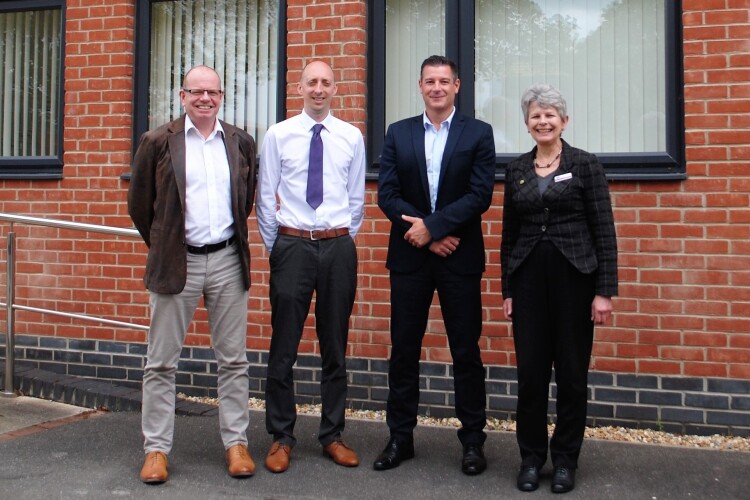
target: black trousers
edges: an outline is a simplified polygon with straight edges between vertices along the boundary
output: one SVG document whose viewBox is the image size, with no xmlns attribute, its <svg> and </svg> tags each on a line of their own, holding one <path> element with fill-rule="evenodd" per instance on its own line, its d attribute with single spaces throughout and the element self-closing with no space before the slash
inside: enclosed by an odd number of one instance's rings
<svg viewBox="0 0 750 500">
<path fill-rule="evenodd" d="M 451 272 L 440 257 L 432 256 L 418 272 L 407 274 L 391 273 L 391 337 L 392 347 L 389 365 L 389 394 L 387 404 L 387 421 L 391 437 L 410 442 L 413 438 L 413 430 L 416 425 L 419 399 L 419 364 L 422 343 L 427 325 L 429 312 L 435 290 L 437 290 L 453 363 L 453 369 L 456 417 L 463 423 L 458 436 L 463 445 L 473 444 L 482 445 L 487 437 L 482 429 L 486 426 L 485 375 L 478 344 L 482 329 L 481 274 L 462 275 Z"/>
<path fill-rule="evenodd" d="M 556 404 L 556 425 L 549 447 L 553 465 L 575 469 L 583 440 L 587 413 L 587 377 L 592 347 L 594 326 L 591 317 L 591 306 L 594 295 L 594 276 L 579 273 L 550 241 L 540 241 L 521 267 L 512 274 L 511 289 L 513 304 L 512 321 L 517 361 L 518 385 L 517 416 L 517 438 L 523 465 L 534 465 L 540 467 L 546 462 L 548 443 L 547 421 L 549 386 L 553 365 L 557 387 Z"/>
<path fill-rule="evenodd" d="M 322 361 L 321 393 L 322 413 L 318 438 L 323 447 L 338 439 L 344 429 L 347 392 L 347 379 L 345 359 L 349 322 L 355 298 L 357 277 L 357 257 L 355 245 L 350 236 L 315 241 L 289 236 L 279 235 L 270 256 L 270 299 L 272 310 L 272 336 L 267 370 L 266 393 L 266 428 L 274 439 L 290 446 L 295 445 L 294 430 L 296 415 L 293 370 L 304 325 L 310 309 L 313 292 L 315 292 L 315 322 Z"/>
</svg>

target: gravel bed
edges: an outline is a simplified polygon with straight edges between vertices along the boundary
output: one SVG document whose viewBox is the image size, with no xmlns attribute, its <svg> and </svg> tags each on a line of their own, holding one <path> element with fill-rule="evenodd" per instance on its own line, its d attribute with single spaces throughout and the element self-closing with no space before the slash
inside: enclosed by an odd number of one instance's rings
<svg viewBox="0 0 750 500">
<path fill-rule="evenodd" d="M 586 427 L 585 438 L 649 444 L 679 446 L 733 451 L 750 452 L 750 438 L 721 435 L 701 436 L 676 434 L 647 429 L 634 429 L 622 427 L 608 426 L 604 427 Z M 385 421 L 385 411 L 380 411 L 347 409 L 346 413 L 347 417 L 364 419 Z M 438 418 L 418 416 L 418 424 L 451 427 L 459 427 L 461 422 L 456 418 Z M 488 418 L 486 430 L 515 432 L 517 424 L 513 421 Z M 320 415 L 320 405 L 297 405 L 298 414 Z M 214 405 L 218 405 L 218 400 L 214 398 L 190 397 L 180 393 L 178 397 L 186 400 Z M 265 409 L 265 401 L 255 398 L 249 398 L 249 409 Z M 554 428 L 554 424 L 549 424 L 550 434 Z"/>
</svg>

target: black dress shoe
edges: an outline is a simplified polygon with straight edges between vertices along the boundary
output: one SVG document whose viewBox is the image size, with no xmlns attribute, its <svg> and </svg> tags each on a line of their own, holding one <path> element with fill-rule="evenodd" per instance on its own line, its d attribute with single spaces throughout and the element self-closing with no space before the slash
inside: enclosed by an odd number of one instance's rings
<svg viewBox="0 0 750 500">
<path fill-rule="evenodd" d="M 469 475 L 477 475 L 482 473 L 486 469 L 487 465 L 482 447 L 478 445 L 468 445 L 464 447 L 462 463 L 462 473 Z"/>
<path fill-rule="evenodd" d="M 551 489 L 552 493 L 565 493 L 574 489 L 575 483 L 575 469 L 571 469 L 564 467 L 556 466 L 554 470 L 552 478 Z"/>
<path fill-rule="evenodd" d="M 399 466 L 402 461 L 413 458 L 415 456 L 413 443 L 398 440 L 394 438 L 391 438 L 383 451 L 377 457 L 373 465 L 374 469 L 379 471 L 391 469 Z"/>
<path fill-rule="evenodd" d="M 530 466 L 522 465 L 519 471 L 517 479 L 517 486 L 520 491 L 529 492 L 536 490 L 539 485 L 539 468 L 535 466 Z"/>
</svg>

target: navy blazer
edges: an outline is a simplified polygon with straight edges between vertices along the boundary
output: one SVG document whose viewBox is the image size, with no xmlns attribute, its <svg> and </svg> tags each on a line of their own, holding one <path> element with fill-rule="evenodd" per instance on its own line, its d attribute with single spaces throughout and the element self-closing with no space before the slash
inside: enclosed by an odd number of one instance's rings
<svg viewBox="0 0 750 500">
<path fill-rule="evenodd" d="M 431 211 L 424 138 L 425 130 L 422 114 L 391 124 L 388 128 L 381 156 L 378 189 L 378 205 L 391 222 L 389 246 L 386 265 L 392 272 L 407 273 L 416 271 L 432 253 L 427 246 L 416 249 L 403 238 L 411 225 L 401 219 L 402 214 L 422 218 L 434 241 L 450 235 L 461 239 L 456 251 L 445 258 L 445 263 L 453 272 L 461 274 L 483 273 L 485 266 L 484 243 L 480 217 L 490 206 L 494 187 L 495 151 L 492 127 L 487 123 L 455 113 L 451 123 L 442 161 L 435 212 Z"/>
<path fill-rule="evenodd" d="M 510 285 L 513 273 L 523 262 L 539 240 L 546 236 L 574 267 L 584 274 L 595 273 L 595 295 L 614 296 L 618 291 L 616 234 L 609 190 L 604 171 L 596 156 L 585 151 L 572 147 L 564 141 L 559 168 L 553 174 L 553 180 L 542 196 L 539 192 L 538 180 L 533 163 L 537 147 L 511 162 L 506 169 L 501 253 L 502 273 L 502 290 L 504 298 L 511 298 Z"/>
<path fill-rule="evenodd" d="M 180 293 L 184 289 L 187 275 L 187 250 L 185 238 L 185 197 L 186 181 L 185 114 L 177 119 L 143 134 L 133 160 L 128 197 L 128 209 L 135 226 L 149 248 L 144 279 L 146 288 L 152 292 L 170 294 Z M 256 147 L 254 139 L 245 131 L 221 121 L 230 172 L 231 202 L 235 235 L 238 242 L 243 282 L 246 289 L 250 287 L 250 261 L 247 219 L 251 211 L 254 198 L 256 162 Z"/>
</svg>

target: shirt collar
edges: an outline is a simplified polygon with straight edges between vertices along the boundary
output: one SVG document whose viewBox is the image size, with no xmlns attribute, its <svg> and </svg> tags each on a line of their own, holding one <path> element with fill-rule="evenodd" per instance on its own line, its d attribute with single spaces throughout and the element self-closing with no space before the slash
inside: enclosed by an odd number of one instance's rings
<svg viewBox="0 0 750 500">
<path fill-rule="evenodd" d="M 323 124 L 324 128 L 329 131 L 331 130 L 332 116 L 333 116 L 330 110 L 328 114 L 325 119 L 319 122 L 316 121 L 311 117 L 303 110 L 300 116 L 305 130 L 311 130 L 315 124 L 319 123 Z"/>
<path fill-rule="evenodd" d="M 455 105 L 450 115 L 441 123 L 441 127 L 446 124 L 448 130 L 450 129 L 450 125 L 455 114 L 456 110 Z M 432 123 L 428 117 L 425 110 L 423 113 L 423 123 L 426 130 L 427 126 L 432 127 Z"/>
<path fill-rule="evenodd" d="M 220 133 L 224 136 L 225 134 L 223 127 L 221 125 L 220 120 L 216 119 L 214 127 L 211 133 L 207 139 L 211 139 L 215 134 Z M 188 115 L 186 113 L 185 118 L 185 132 L 186 136 L 191 129 L 195 130 L 200 136 L 200 133 Z"/>
</svg>

